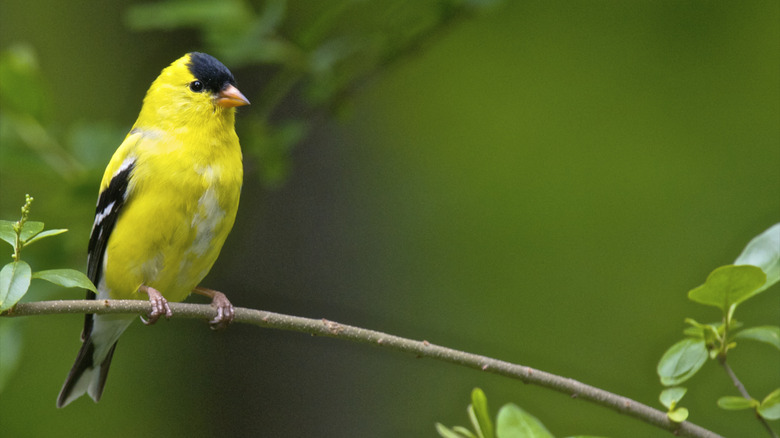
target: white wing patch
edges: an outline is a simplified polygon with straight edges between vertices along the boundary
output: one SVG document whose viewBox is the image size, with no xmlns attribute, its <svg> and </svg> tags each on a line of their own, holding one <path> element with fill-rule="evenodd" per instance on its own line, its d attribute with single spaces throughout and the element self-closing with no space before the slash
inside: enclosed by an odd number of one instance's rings
<svg viewBox="0 0 780 438">
<path fill-rule="evenodd" d="M 96 213 L 94 222 L 93 227 L 97 226 L 102 223 L 105 218 L 109 216 L 114 208 L 116 201 L 111 201 L 104 209 Z"/>
<path fill-rule="evenodd" d="M 109 199 L 110 203 L 101 210 L 96 213 L 93 225 L 93 232 L 96 227 L 100 226 L 104 219 L 112 214 L 116 203 L 117 199 Z M 135 164 L 136 158 L 131 156 L 126 158 L 112 176 L 112 179 L 126 171 Z M 120 194 L 122 201 L 126 200 L 128 192 L 124 191 Z M 100 197 L 98 203 L 98 209 L 100 206 Z"/>
<path fill-rule="evenodd" d="M 108 239 L 113 230 L 119 215 L 127 199 L 130 188 L 131 175 L 136 163 L 135 158 L 131 156 L 126 158 L 112 176 L 107 186 L 99 194 L 94 221 L 88 246 L 88 277 L 95 283 L 99 283 L 103 270 L 102 261 L 105 252 Z"/>
<path fill-rule="evenodd" d="M 134 165 L 136 159 L 132 156 L 128 156 L 122 163 L 113 176 L 117 176 L 116 175 L 121 173 L 129 168 L 130 166 Z"/>
</svg>

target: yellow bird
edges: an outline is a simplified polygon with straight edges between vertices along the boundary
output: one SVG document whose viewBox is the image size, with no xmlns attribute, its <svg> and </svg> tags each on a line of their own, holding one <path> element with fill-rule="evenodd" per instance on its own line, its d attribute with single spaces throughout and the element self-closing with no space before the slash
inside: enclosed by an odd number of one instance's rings
<svg viewBox="0 0 780 438">
<path fill-rule="evenodd" d="M 210 55 L 195 52 L 187 54 L 164 69 L 148 90 L 136 122 L 109 162 L 102 179 L 95 217 L 88 248 L 88 276 L 98 288 L 98 295 L 88 291 L 87 299 L 150 299 L 152 307 L 147 324 L 154 323 L 160 316 L 171 317 L 168 301 L 182 301 L 193 291 L 210 297 L 219 314 L 210 324 L 217 327 L 229 324 L 233 317 L 232 305 L 222 293 L 197 287 L 214 263 L 235 221 L 243 179 L 242 155 L 235 129 L 235 108 L 250 103 L 236 87 L 234 76 L 224 65 Z M 81 349 L 58 397 L 57 406 L 61 408 L 87 392 L 96 403 L 101 398 L 117 340 L 135 317 L 126 315 L 89 315 L 85 317 Z"/>
</svg>

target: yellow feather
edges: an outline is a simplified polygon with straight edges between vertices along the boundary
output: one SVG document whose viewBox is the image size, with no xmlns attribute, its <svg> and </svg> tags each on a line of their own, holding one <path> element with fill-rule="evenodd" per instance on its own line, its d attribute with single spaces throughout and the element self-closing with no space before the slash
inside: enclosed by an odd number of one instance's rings
<svg viewBox="0 0 780 438">
<path fill-rule="evenodd" d="M 242 156 L 234 126 L 235 109 L 215 106 L 207 93 L 192 93 L 186 86 L 195 79 L 186 66 L 190 56 L 184 56 L 165 69 L 149 89 L 138 119 L 106 170 L 101 186 L 105 190 L 115 172 L 127 158 L 134 158 L 136 162 L 128 191 L 130 195 L 108 243 L 104 262 L 107 293 L 112 299 L 146 299 L 136 290 L 142 284 L 156 288 L 168 300 L 181 301 L 196 287 L 213 265 L 234 222 L 242 181 Z"/>
<path fill-rule="evenodd" d="M 193 53 L 180 58 L 164 69 L 148 90 L 137 121 L 109 162 L 101 182 L 95 225 L 90 243 L 90 276 L 97 282 L 99 299 L 151 299 L 150 287 L 160 292 L 169 301 L 183 301 L 207 274 L 216 260 L 235 220 L 243 178 L 242 155 L 234 127 L 235 107 L 250 103 L 235 87 L 232 75 L 221 63 L 208 55 Z M 96 402 L 100 399 L 117 339 L 135 317 L 126 315 L 86 315 L 83 345 L 56 402 L 61 408 L 87 392 Z M 138 292 L 142 284 L 149 294 Z"/>
</svg>

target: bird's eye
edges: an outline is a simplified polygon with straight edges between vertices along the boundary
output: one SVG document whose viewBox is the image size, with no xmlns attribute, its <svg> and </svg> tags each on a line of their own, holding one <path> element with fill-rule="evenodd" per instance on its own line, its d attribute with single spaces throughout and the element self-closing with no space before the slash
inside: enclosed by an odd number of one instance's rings
<svg viewBox="0 0 780 438">
<path fill-rule="evenodd" d="M 203 91 L 204 88 L 203 83 L 197 80 L 192 82 L 189 85 L 190 90 L 194 92 L 199 92 Z"/>
</svg>

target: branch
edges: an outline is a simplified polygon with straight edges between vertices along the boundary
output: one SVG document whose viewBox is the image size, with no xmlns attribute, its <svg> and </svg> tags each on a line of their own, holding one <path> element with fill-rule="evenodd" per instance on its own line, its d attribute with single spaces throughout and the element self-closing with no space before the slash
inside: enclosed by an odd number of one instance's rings
<svg viewBox="0 0 780 438">
<path fill-rule="evenodd" d="M 727 362 L 725 354 L 718 356 L 718 360 L 731 380 L 734 385 L 740 393 L 742 397 L 748 400 L 752 400 L 752 399 L 747 390 L 741 382 Z M 772 438 L 778 438 L 778 436 L 772 429 L 767 421 L 761 415 L 755 415 L 759 421 L 768 432 Z"/>
<path fill-rule="evenodd" d="M 717 434 L 688 422 L 676 423 L 669 420 L 665 413 L 635 401 L 574 380 L 524 366 L 432 344 L 427 341 L 417 341 L 362 328 L 345 325 L 323 319 L 312 319 L 244 308 L 235 308 L 234 322 L 252 324 L 261 327 L 293 331 L 369 344 L 395 351 L 399 351 L 492 373 L 562 392 L 573 398 L 583 399 L 635 418 L 683 437 L 706 438 L 721 438 Z M 147 301 L 124 300 L 68 300 L 21 303 L 0 315 L 13 317 L 20 316 L 78 313 L 110 314 L 129 313 L 147 314 L 151 308 Z M 169 303 L 175 317 L 211 320 L 216 316 L 216 310 L 207 304 Z"/>
<path fill-rule="evenodd" d="M 718 361 L 722 366 L 734 385 L 740 393 L 742 397 L 749 400 L 752 399 L 744 386 L 736 375 L 726 361 L 725 355 L 718 355 Z"/>
</svg>

